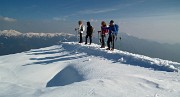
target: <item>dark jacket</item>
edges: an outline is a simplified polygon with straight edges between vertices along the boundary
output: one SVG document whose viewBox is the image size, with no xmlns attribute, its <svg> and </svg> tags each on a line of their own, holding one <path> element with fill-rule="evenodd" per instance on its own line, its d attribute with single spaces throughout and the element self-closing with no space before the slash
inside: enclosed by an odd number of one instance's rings
<svg viewBox="0 0 180 97">
<path fill-rule="evenodd" d="M 87 32 L 86 32 L 88 36 L 92 36 L 93 31 L 93 27 L 90 25 L 88 25 L 87 28 Z"/>
</svg>

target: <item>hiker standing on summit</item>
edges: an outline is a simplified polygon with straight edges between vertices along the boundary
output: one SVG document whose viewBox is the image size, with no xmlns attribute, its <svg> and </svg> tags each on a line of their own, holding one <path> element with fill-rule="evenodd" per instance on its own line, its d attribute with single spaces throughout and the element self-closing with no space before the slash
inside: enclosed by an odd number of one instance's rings
<svg viewBox="0 0 180 97">
<path fill-rule="evenodd" d="M 89 45 L 91 45 L 92 41 L 92 36 L 94 28 L 91 26 L 90 22 L 87 22 L 87 28 L 86 35 L 87 33 L 86 38 L 85 44 L 87 44 L 87 38 L 89 37 L 90 42 Z"/>
<path fill-rule="evenodd" d="M 102 20 L 101 25 L 101 31 L 100 32 L 101 38 L 100 43 L 101 41 L 101 48 L 105 48 L 105 40 L 104 40 L 106 36 L 106 35 L 108 32 L 107 26 L 104 20 L 103 22 Z"/>
<path fill-rule="evenodd" d="M 117 37 L 118 29 L 118 25 L 114 24 L 114 22 L 112 19 L 110 22 L 109 28 L 108 26 L 109 34 L 108 32 L 109 35 L 107 43 L 108 48 L 106 49 L 109 50 L 114 50 L 114 41 Z M 110 42 L 112 44 L 112 48 L 110 48 Z"/>
<path fill-rule="evenodd" d="M 82 22 L 83 21 L 79 21 L 79 23 L 78 21 L 79 27 L 74 29 L 78 32 L 78 33 L 80 36 L 80 38 L 79 43 L 83 43 L 83 37 L 82 39 L 83 35 L 82 37 L 84 30 L 85 32 L 85 27 Z"/>
</svg>

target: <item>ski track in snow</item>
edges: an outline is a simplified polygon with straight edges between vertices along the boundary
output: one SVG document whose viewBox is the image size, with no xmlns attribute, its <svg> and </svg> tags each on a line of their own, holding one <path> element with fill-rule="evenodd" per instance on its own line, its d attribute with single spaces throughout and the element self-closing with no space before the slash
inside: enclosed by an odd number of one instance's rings
<svg viewBox="0 0 180 97">
<path fill-rule="evenodd" d="M 180 64 L 178 63 L 160 59 L 147 57 L 148 56 L 139 55 L 117 50 L 111 51 L 107 51 L 104 49 L 99 48 L 100 46 L 95 44 L 89 45 L 79 44 L 75 42 L 65 42 L 60 45 L 53 46 L 45 48 L 38 49 L 34 49 L 26 52 L 15 54 L 3 56 L 0 57 L 0 89 L 2 90 L 0 93 L 0 97 L 180 97 L 180 77 L 179 70 Z"/>
</svg>

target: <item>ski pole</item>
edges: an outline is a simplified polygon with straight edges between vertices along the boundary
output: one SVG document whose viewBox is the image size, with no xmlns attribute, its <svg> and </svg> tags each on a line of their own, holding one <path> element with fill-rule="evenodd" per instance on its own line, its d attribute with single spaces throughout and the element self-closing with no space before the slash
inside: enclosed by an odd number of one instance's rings
<svg viewBox="0 0 180 97">
<path fill-rule="evenodd" d="M 119 47 L 118 47 L 120 51 L 121 45 L 121 39 L 123 38 L 119 37 Z"/>
<path fill-rule="evenodd" d="M 102 31 L 98 31 L 98 43 L 100 44 L 100 35 L 99 35 L 101 32 Z"/>
<path fill-rule="evenodd" d="M 78 43 L 78 28 L 75 28 L 76 34 L 76 38 Z"/>
</svg>

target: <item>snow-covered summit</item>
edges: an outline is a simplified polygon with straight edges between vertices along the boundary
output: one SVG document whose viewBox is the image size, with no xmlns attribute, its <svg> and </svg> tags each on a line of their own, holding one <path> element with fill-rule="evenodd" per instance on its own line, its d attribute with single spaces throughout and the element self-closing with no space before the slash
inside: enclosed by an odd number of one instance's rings
<svg viewBox="0 0 180 97">
<path fill-rule="evenodd" d="M 38 49 L 33 49 L 29 51 L 12 55 L 0 56 L 0 97 L 180 97 L 180 76 L 179 69 L 180 63 L 174 62 L 158 59 L 148 57 L 117 50 L 113 51 L 107 51 L 98 47 L 100 46 L 96 44 L 89 45 L 79 44 L 75 42 L 64 42 L 62 44 L 44 48 Z"/>
<path fill-rule="evenodd" d="M 61 36 L 65 36 L 69 35 L 70 36 L 74 36 L 72 34 L 66 33 L 60 32 L 62 33 L 36 33 L 34 32 L 22 33 L 15 30 L 2 30 L 4 31 L 0 31 L 0 36 L 13 37 L 25 37 L 29 38 L 36 37 L 52 37 Z"/>
<path fill-rule="evenodd" d="M 95 44 L 88 46 L 84 45 L 86 46 L 80 45 L 84 47 L 83 48 L 79 48 L 78 47 L 79 51 L 84 52 L 89 54 L 103 57 L 114 61 L 117 62 L 128 64 L 134 65 L 136 66 L 140 66 L 153 69 L 158 70 L 172 71 L 176 71 L 180 70 L 180 63 L 170 61 L 166 60 L 164 60 L 157 58 L 151 58 L 147 56 L 136 54 L 131 53 L 124 51 L 116 50 L 116 48 L 113 52 L 111 51 L 107 51 L 103 49 L 99 48 L 99 45 Z M 72 42 L 67 42 L 67 44 L 69 44 L 73 46 L 79 45 L 79 44 Z"/>
<path fill-rule="evenodd" d="M 0 36 L 18 36 L 22 34 L 22 33 L 15 30 L 2 30 L 4 31 L 0 31 Z"/>
</svg>

